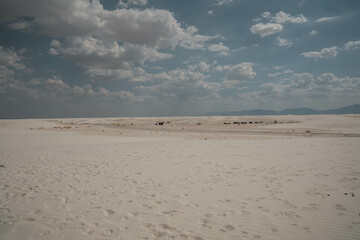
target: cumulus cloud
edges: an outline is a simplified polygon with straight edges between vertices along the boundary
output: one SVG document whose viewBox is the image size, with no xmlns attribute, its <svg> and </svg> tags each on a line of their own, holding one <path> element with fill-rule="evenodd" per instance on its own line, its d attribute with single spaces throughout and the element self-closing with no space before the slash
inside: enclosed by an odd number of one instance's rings
<svg viewBox="0 0 360 240">
<path fill-rule="evenodd" d="M 274 34 L 283 30 L 283 26 L 281 24 L 271 23 L 262 24 L 264 23 L 259 23 L 254 25 L 250 28 L 250 30 L 253 34 L 257 34 L 261 36 L 262 37 L 268 36 Z"/>
<path fill-rule="evenodd" d="M 90 76 L 91 80 L 96 81 L 103 81 L 122 80 L 128 79 L 132 77 L 133 77 L 133 72 L 132 70 L 114 69 L 94 68 L 90 68 L 86 70 L 86 74 Z"/>
<path fill-rule="evenodd" d="M 24 16 L 28 16 L 27 22 L 37 27 L 33 29 L 46 36 L 60 37 L 92 36 L 98 39 L 116 41 L 135 44 L 140 44 L 156 48 L 175 47 L 179 45 L 186 48 L 196 49 L 201 48 L 211 37 L 198 34 L 196 28 L 191 26 L 184 29 L 174 17 L 172 13 L 166 10 L 154 9 L 136 10 L 138 9 L 117 9 L 112 11 L 104 10 L 102 4 L 97 0 L 92 1 L 82 0 L 56 0 L 52 1 L 42 0 L 25 1 L 19 0 L 5 0 L 0 2 L 0 22 L 12 21 Z M 131 0 L 126 3 L 137 4 L 143 4 L 147 1 L 141 0 Z"/>
<path fill-rule="evenodd" d="M 323 73 L 316 77 L 312 74 L 308 73 L 294 73 L 290 78 L 286 78 L 277 83 L 267 83 L 260 86 L 265 89 L 260 93 L 271 96 L 273 94 L 279 95 L 280 94 L 289 96 L 295 94 L 304 97 L 308 95 L 320 94 L 324 94 L 330 96 L 336 94 L 342 96 L 345 94 L 357 96 L 360 92 L 360 78 L 346 77 L 340 78 L 331 73 Z"/>
<path fill-rule="evenodd" d="M 23 97 L 24 96 L 34 98 L 38 98 L 39 96 L 39 90 L 37 89 L 29 88 L 26 83 L 23 82 L 15 79 L 10 80 L 12 81 L 7 82 L 3 85 L 0 85 L 0 93 L 5 94 L 11 94 L 9 95 L 14 96 L 18 95 Z"/>
<path fill-rule="evenodd" d="M 305 52 L 301 54 L 302 56 L 310 58 L 331 58 L 336 57 L 339 51 L 355 49 L 359 47 L 360 45 L 360 41 L 350 41 L 346 43 L 345 43 L 343 48 L 340 48 L 335 46 L 328 48 L 324 48 L 319 51 L 317 51 Z"/>
<path fill-rule="evenodd" d="M 13 96 L 25 96 L 33 98 L 46 98 L 56 96 L 83 95 L 92 96 L 98 96 L 105 95 L 118 97 L 124 100 L 129 100 L 134 98 L 133 94 L 127 91 L 111 92 L 109 90 L 108 94 L 104 94 L 104 90 L 100 90 L 98 91 L 94 90 L 90 84 L 86 84 L 82 87 L 78 86 L 70 86 L 70 84 L 65 82 L 60 75 L 54 75 L 49 78 L 35 78 L 28 81 L 23 81 L 17 80 L 16 73 L 26 73 L 30 71 L 24 64 L 22 55 L 25 50 L 21 50 L 7 49 L 1 46 L 0 47 L 0 92 L 3 94 L 10 94 Z M 107 75 L 106 78 L 111 77 L 115 79 L 121 79 L 124 77 L 129 77 L 144 74 L 144 70 L 138 67 L 132 69 L 129 73 L 125 70 L 117 69 L 113 70 L 105 69 L 89 68 L 86 73 L 95 80 L 100 80 L 103 76 Z M 59 45 L 55 41 L 54 46 Z M 90 48 L 88 52 L 93 52 Z"/>
<path fill-rule="evenodd" d="M 253 63 L 245 62 L 244 63 L 238 64 L 232 67 L 231 68 L 227 73 L 225 77 L 225 80 L 230 81 L 233 83 L 239 83 L 243 81 L 246 81 L 255 77 L 257 75 L 256 74 L 253 70 L 252 65 L 253 67 Z"/>
<path fill-rule="evenodd" d="M 188 66 L 188 69 L 193 72 L 209 72 L 211 67 L 213 66 L 213 64 L 209 64 L 203 61 L 201 61 L 201 62 L 197 64 L 191 65 Z"/>
<path fill-rule="evenodd" d="M 272 16 L 270 12 L 265 12 L 258 17 L 252 20 L 256 22 L 257 21 L 265 20 L 274 23 L 278 23 L 280 24 L 289 22 L 292 23 L 304 23 L 308 21 L 308 19 L 302 14 L 296 15 L 298 16 L 293 16 L 290 14 L 286 13 L 282 11 L 280 11 L 273 16 Z"/>
<path fill-rule="evenodd" d="M 338 49 L 335 45 L 334 47 L 326 48 L 321 49 L 320 52 L 318 51 L 305 52 L 301 54 L 303 56 L 309 58 L 326 58 L 324 59 L 332 58 L 336 56 L 337 56 L 338 50 Z"/>
<path fill-rule="evenodd" d="M 3 66 L 11 68 L 18 70 L 26 70 L 26 68 L 22 61 L 23 59 L 21 55 L 23 54 L 25 50 L 22 50 L 16 51 L 12 49 L 2 47 L 1 45 L 0 48 L 0 66 Z"/>
<path fill-rule="evenodd" d="M 39 92 L 37 89 L 33 89 L 27 86 L 25 82 L 17 80 L 17 76 L 22 74 L 31 72 L 31 69 L 25 66 L 23 62 L 23 56 L 22 56 L 25 51 L 25 49 L 16 50 L 11 48 L 5 48 L 2 46 L 0 46 L 0 94 L 7 94 L 11 93 L 14 95 L 22 95 L 31 97 L 36 98 Z"/>
<path fill-rule="evenodd" d="M 138 63 L 143 64 L 148 61 L 152 62 L 171 58 L 172 54 L 162 53 L 158 52 L 156 49 L 147 47 L 143 45 L 125 44 L 120 46 L 115 42 L 110 42 L 104 41 L 91 37 L 72 37 L 74 38 L 69 38 L 62 43 L 57 40 L 52 41 L 50 50 L 50 54 L 59 55 L 87 68 L 86 73 L 94 80 L 98 80 L 105 81 L 107 77 L 108 80 L 113 79 L 119 80 L 133 77 L 134 63 Z"/>
<path fill-rule="evenodd" d="M 217 43 L 219 44 L 213 44 L 208 46 L 208 50 L 212 52 L 220 52 L 221 55 L 228 55 L 229 50 L 230 49 L 221 42 Z"/>
<path fill-rule="evenodd" d="M 275 33 L 280 32 L 284 29 L 282 24 L 290 22 L 291 23 L 304 23 L 308 21 L 308 19 L 301 14 L 294 16 L 291 15 L 282 11 L 277 12 L 273 17 L 270 12 L 264 12 L 264 13 L 260 15 L 261 16 L 252 20 L 256 22 L 263 20 L 267 21 L 269 23 L 260 23 L 253 25 L 250 29 L 250 30 L 253 34 L 257 34 L 261 36 L 262 37 L 274 34 Z"/>
<path fill-rule="evenodd" d="M 327 84 L 325 85 L 340 83 L 341 81 L 341 79 L 337 78 L 331 73 L 325 73 L 318 76 L 318 78 L 316 80 L 316 84 L 320 84 L 322 85 Z"/>
<path fill-rule="evenodd" d="M 57 36 L 61 37 L 72 36 L 77 36 L 86 34 L 97 29 L 102 25 L 103 21 L 98 15 L 104 12 L 101 4 L 97 1 L 75 0 L 55 0 L 51 1 L 43 0 L 24 1 L 18 0 L 5 0 L 0 2 L 0 21 L 12 21 L 23 18 L 23 19 L 37 27 L 37 30 L 42 34 L 49 36 Z"/>
<path fill-rule="evenodd" d="M 180 32 L 179 42 L 179 46 L 180 46 L 186 49 L 193 49 L 191 50 L 198 49 L 205 50 L 206 43 L 211 40 L 219 38 L 222 38 L 218 35 L 213 36 L 209 36 L 197 34 L 198 30 L 195 26 L 190 26 L 185 29 L 181 34 Z"/>
<path fill-rule="evenodd" d="M 142 76 L 137 77 L 132 79 L 132 81 L 141 82 L 151 82 L 154 84 L 147 86 L 142 86 L 135 89 L 144 93 L 149 94 L 154 97 L 162 99 L 175 100 L 183 100 L 188 99 L 195 100 L 211 98 L 218 97 L 217 91 L 219 84 L 207 82 L 205 82 L 206 77 L 202 72 L 198 72 L 196 68 L 203 66 L 205 71 L 208 67 L 206 63 L 201 63 L 193 67 L 191 66 L 186 69 L 177 69 L 167 72 L 163 72 L 155 74 L 147 73 Z"/>
<path fill-rule="evenodd" d="M 223 71 L 232 69 L 234 66 L 232 65 L 219 65 L 215 67 L 214 67 L 212 71 L 215 72 L 221 72 Z"/>
<path fill-rule="evenodd" d="M 99 87 L 97 91 L 93 89 L 92 85 L 88 84 L 87 84 L 82 87 L 76 86 L 75 86 L 68 92 L 70 92 L 76 95 L 84 95 L 98 97 L 116 97 L 121 99 L 125 101 L 130 101 L 136 99 L 135 95 L 131 92 L 127 91 L 111 91 L 103 87 Z"/>
<path fill-rule="evenodd" d="M 278 36 L 277 38 L 278 42 L 279 47 L 280 46 L 284 46 L 289 47 L 292 45 L 292 41 L 285 39 L 282 38 Z"/>
<path fill-rule="evenodd" d="M 10 48 L 5 48 L 0 45 L 0 84 L 6 84 L 6 82 L 14 82 L 15 78 L 16 75 L 24 73 L 28 73 L 32 71 L 32 70 L 25 66 L 23 62 L 23 56 L 22 56 L 26 50 L 24 49 L 17 50 Z M 4 87 L 2 87 L 2 91 L 4 91 Z"/>
<path fill-rule="evenodd" d="M 359 47 L 360 45 L 360 40 L 358 41 L 351 41 L 347 42 L 344 46 L 344 48 L 348 50 L 351 49 L 355 49 Z"/>
<path fill-rule="evenodd" d="M 276 13 L 274 17 L 271 17 L 271 21 L 277 23 L 284 23 L 288 22 L 295 23 L 304 23 L 308 21 L 308 19 L 301 14 L 300 14 L 296 16 L 291 16 L 291 14 L 286 13 L 282 11 L 278 11 L 280 12 Z"/>
<path fill-rule="evenodd" d="M 291 76 L 290 80 L 291 84 L 291 88 L 306 88 L 310 86 L 314 81 L 314 78 L 312 74 L 308 73 L 304 73 L 298 74 L 299 73 L 295 73 Z"/>
<path fill-rule="evenodd" d="M 0 84 L 10 80 L 11 79 L 12 79 L 15 73 L 14 70 L 5 66 L 0 65 Z"/>
<path fill-rule="evenodd" d="M 180 23 L 176 20 L 173 13 L 167 10 L 157 9 L 130 9 L 134 6 L 145 6 L 148 0 L 123 0 L 118 2 L 120 9 L 110 10 L 105 10 L 99 0 L 90 1 L 86 0 L 35 0 L 31 1 L 13 0 L 5 0 L 0 2 L 0 22 L 5 22 L 10 28 L 20 30 L 26 28 L 39 34 L 58 38 L 51 41 L 49 53 L 71 61 L 85 68 L 85 72 L 93 81 L 105 81 L 113 79 L 119 80 L 132 78 L 137 79 L 142 79 L 144 74 L 135 74 L 136 67 L 147 63 L 173 58 L 172 54 L 162 52 L 162 49 L 173 50 L 177 47 L 194 50 L 214 51 L 224 55 L 228 54 L 229 49 L 221 43 L 209 45 L 209 40 L 221 39 L 220 35 L 210 36 L 200 34 L 197 28 L 193 26 L 182 27 Z"/>
<path fill-rule="evenodd" d="M 52 78 L 48 79 L 44 82 L 46 86 L 50 89 L 58 90 L 61 89 L 65 89 L 69 88 L 69 85 L 63 82 L 63 80 L 58 75 L 54 75 Z"/>
<path fill-rule="evenodd" d="M 147 0 L 129 0 L 125 2 L 122 0 L 120 0 L 118 4 L 118 6 L 127 8 L 131 6 L 145 6 L 147 4 Z"/>
</svg>

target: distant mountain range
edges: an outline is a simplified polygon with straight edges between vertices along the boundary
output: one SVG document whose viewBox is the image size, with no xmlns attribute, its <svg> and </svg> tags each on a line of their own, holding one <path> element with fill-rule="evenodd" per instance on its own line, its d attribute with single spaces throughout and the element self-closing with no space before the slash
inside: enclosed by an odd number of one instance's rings
<svg viewBox="0 0 360 240">
<path fill-rule="evenodd" d="M 335 109 L 323 110 L 315 110 L 308 108 L 295 108 L 287 109 L 280 111 L 265 110 L 261 109 L 247 110 L 240 111 L 220 112 L 211 112 L 204 114 L 207 116 L 247 116 L 270 115 L 306 115 L 329 114 L 360 114 L 360 104 L 353 104 L 355 105 L 351 105 Z"/>
</svg>

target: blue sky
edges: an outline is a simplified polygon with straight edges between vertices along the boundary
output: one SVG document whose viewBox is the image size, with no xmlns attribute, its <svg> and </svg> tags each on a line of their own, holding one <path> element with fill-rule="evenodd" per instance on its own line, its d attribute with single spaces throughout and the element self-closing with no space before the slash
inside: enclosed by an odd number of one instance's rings
<svg viewBox="0 0 360 240">
<path fill-rule="evenodd" d="M 173 115 L 200 115 L 207 112 L 234 111 L 258 108 L 276 110 L 300 107 L 323 109 L 335 108 L 360 102 L 360 0 L 186 0 L 178 1 L 152 0 L 31 0 L 1 0 L 0 5 L 0 118 L 60 117 L 168 116 Z"/>
</svg>

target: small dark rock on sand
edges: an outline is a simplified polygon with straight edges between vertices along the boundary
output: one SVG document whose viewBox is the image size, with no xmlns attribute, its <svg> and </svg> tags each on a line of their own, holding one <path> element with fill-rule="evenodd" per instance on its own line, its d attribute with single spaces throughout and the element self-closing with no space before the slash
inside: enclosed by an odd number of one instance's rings
<svg viewBox="0 0 360 240">
<path fill-rule="evenodd" d="M 1 164 L 0 167 L 1 168 L 5 168 L 5 166 Z"/>
</svg>

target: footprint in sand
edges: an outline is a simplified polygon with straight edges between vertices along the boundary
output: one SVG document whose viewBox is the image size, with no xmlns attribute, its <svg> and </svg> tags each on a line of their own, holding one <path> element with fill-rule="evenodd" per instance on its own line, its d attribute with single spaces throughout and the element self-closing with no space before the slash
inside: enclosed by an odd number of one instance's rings
<svg viewBox="0 0 360 240">
<path fill-rule="evenodd" d="M 166 232 L 154 231 L 153 235 L 155 236 L 153 237 L 163 237 L 167 235 L 167 233 Z"/>
<path fill-rule="evenodd" d="M 114 232 L 114 230 L 110 229 L 106 229 L 103 233 L 104 236 L 109 236 L 113 234 Z"/>
<path fill-rule="evenodd" d="M 236 230 L 234 229 L 236 228 L 231 225 L 224 225 L 226 226 L 222 226 L 224 227 L 219 230 L 223 232 L 224 232 Z"/>
<path fill-rule="evenodd" d="M 345 212 L 347 212 L 347 209 L 343 206 L 340 204 L 336 204 L 335 206 L 336 210 L 341 211 L 336 214 L 340 215 L 346 215 Z"/>
<path fill-rule="evenodd" d="M 205 240 L 203 238 L 196 236 L 195 236 L 191 239 L 196 240 Z"/>
<path fill-rule="evenodd" d="M 30 217 L 26 218 L 26 221 L 31 222 L 37 221 L 35 220 L 37 219 Z"/>
<path fill-rule="evenodd" d="M 116 213 L 114 212 L 116 211 L 114 211 L 110 209 L 106 209 L 104 212 L 106 216 L 110 216 Z"/>
<path fill-rule="evenodd" d="M 83 229 L 85 227 L 85 223 L 79 222 L 80 223 L 76 223 L 75 227 L 79 229 Z"/>
</svg>

